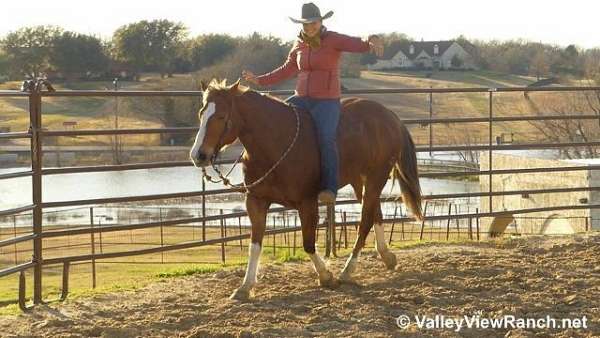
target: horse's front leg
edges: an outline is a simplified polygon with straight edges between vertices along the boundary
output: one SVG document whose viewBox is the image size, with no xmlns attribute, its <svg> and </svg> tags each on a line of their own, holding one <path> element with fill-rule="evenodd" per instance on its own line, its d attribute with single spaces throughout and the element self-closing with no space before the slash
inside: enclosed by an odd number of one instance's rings
<svg viewBox="0 0 600 338">
<path fill-rule="evenodd" d="M 249 246 L 249 259 L 245 276 L 243 283 L 240 287 L 233 292 L 230 298 L 243 301 L 248 300 L 251 290 L 256 283 L 260 256 L 262 248 L 262 241 L 264 236 L 266 225 L 266 216 L 270 203 L 262 199 L 260 199 L 248 194 L 246 197 L 246 207 L 251 223 L 251 242 Z"/>
<path fill-rule="evenodd" d="M 314 268 L 318 275 L 320 285 L 326 287 L 334 287 L 337 283 L 337 281 L 327 267 L 316 251 L 315 242 L 316 228 L 318 221 L 318 204 L 316 198 L 315 200 L 305 201 L 298 210 L 301 223 L 304 250 L 309 256 L 314 266 Z"/>
</svg>

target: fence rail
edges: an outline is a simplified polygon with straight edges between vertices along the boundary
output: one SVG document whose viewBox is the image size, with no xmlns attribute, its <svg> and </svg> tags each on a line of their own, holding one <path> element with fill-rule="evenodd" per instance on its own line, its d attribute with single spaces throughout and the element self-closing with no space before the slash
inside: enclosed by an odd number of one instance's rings
<svg viewBox="0 0 600 338">
<path fill-rule="evenodd" d="M 168 96 L 199 97 L 203 93 L 199 91 L 57 91 L 53 92 L 35 91 L 25 93 L 14 91 L 0 91 L 0 97 L 20 97 L 29 99 L 30 126 L 29 131 L 0 133 L 0 140 L 30 139 L 32 170 L 0 175 L 0 180 L 22 177 L 32 177 L 32 205 L 0 211 L 0 216 L 17 215 L 28 211 L 32 212 L 32 233 L 1 240 L 0 248 L 33 240 L 33 256 L 31 261 L 0 270 L 0 277 L 34 268 L 33 302 L 38 305 L 42 300 L 42 266 L 56 264 L 64 264 L 68 275 L 68 263 L 139 255 L 185 249 L 194 247 L 240 241 L 248 237 L 249 233 L 212 239 L 194 240 L 176 244 L 163 245 L 159 247 L 117 252 L 67 256 L 44 259 L 42 240 L 65 236 L 94 234 L 98 231 L 104 234 L 115 231 L 160 228 L 162 233 L 162 227 L 202 222 L 221 221 L 247 216 L 244 211 L 210 216 L 205 215 L 205 197 L 235 192 L 230 189 L 206 190 L 178 193 L 49 202 L 43 202 L 42 177 L 49 175 L 180 167 L 190 166 L 189 161 L 180 161 L 57 168 L 43 168 L 43 139 L 50 137 L 114 135 L 131 135 L 177 133 L 194 133 L 199 129 L 193 127 L 173 128 L 74 130 L 43 130 L 42 125 L 42 102 L 45 97 L 160 97 Z M 509 191 L 492 191 L 492 179 L 494 175 L 509 174 L 562 172 L 600 169 L 600 165 L 569 166 L 548 168 L 493 169 L 493 152 L 505 150 L 555 149 L 579 147 L 600 147 L 600 141 L 580 142 L 510 144 L 493 144 L 493 123 L 502 122 L 522 122 L 560 120 L 591 120 L 600 119 L 599 115 L 590 113 L 508 116 L 494 116 L 494 93 L 573 92 L 600 92 L 600 87 L 512 87 L 507 88 L 449 88 L 345 90 L 343 94 L 429 94 L 430 116 L 424 119 L 408 119 L 403 122 L 408 125 L 429 126 L 429 144 L 416 147 L 419 152 L 488 151 L 489 170 L 421 173 L 420 177 L 487 176 L 489 181 L 489 191 L 451 194 L 431 194 L 424 197 L 428 200 L 437 200 L 457 198 L 488 197 L 490 210 L 480 212 L 429 216 L 428 221 L 447 220 L 449 225 L 451 220 L 496 217 L 545 211 L 560 210 L 594 209 L 600 206 L 595 204 L 558 206 L 501 211 L 493 211 L 493 196 L 592 191 L 599 191 L 600 187 L 584 187 L 541 189 L 528 189 Z M 197 197 L 202 199 L 202 217 L 198 217 L 133 224 L 122 224 L 103 226 L 99 228 L 84 228 L 53 230 L 42 229 L 42 210 L 62 207 L 177 198 Z M 432 95 L 449 93 L 477 93 L 488 94 L 488 117 L 444 118 L 433 118 Z M 446 124 L 450 123 L 485 123 L 489 126 L 487 144 L 463 145 L 433 145 L 433 124 Z M 280 234 L 298 231 L 298 226 L 267 230 L 269 234 Z M 392 222 L 411 222 L 411 218 L 394 216 L 385 220 Z M 270 91 L 272 95 L 290 95 L 292 91 Z M 339 226 L 355 225 L 358 221 L 344 221 Z M 359 203 L 354 200 L 345 200 L 337 204 Z M 270 212 L 280 212 L 288 209 L 280 208 Z M 232 163 L 223 160 L 222 164 Z"/>
</svg>

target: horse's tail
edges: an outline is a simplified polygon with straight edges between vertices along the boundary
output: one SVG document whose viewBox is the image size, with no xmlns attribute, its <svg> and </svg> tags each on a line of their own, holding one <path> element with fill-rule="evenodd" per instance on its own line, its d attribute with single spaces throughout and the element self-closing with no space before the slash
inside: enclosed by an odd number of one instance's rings
<svg viewBox="0 0 600 338">
<path fill-rule="evenodd" d="M 418 173 L 418 168 L 415 145 L 408 130 L 404 125 L 400 123 L 400 130 L 402 147 L 399 155 L 393 169 L 393 178 L 398 180 L 401 188 L 403 201 L 408 208 L 419 221 L 424 220 L 421 203 L 422 199 Z"/>
</svg>

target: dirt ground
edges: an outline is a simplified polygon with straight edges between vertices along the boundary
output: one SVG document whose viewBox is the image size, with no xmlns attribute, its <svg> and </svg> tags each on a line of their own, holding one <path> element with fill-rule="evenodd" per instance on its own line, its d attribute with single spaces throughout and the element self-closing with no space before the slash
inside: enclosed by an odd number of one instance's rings
<svg viewBox="0 0 600 338">
<path fill-rule="evenodd" d="M 296 336 L 367 337 L 405 337 L 420 336 L 443 337 L 598 337 L 600 333 L 600 234 L 563 237 L 536 237 L 458 244 L 427 244 L 405 249 L 394 249 L 399 263 L 394 271 L 389 271 L 372 251 L 361 256 L 357 277 L 360 285 L 342 285 L 334 289 L 324 289 L 317 286 L 316 276 L 309 262 L 264 265 L 252 300 L 245 303 L 230 301 L 227 296 L 242 282 L 242 269 L 164 280 L 138 290 L 101 295 L 38 307 L 31 313 L 18 316 L 0 318 L 0 335 L 10 337 L 34 336 L 55 337 L 268 337 Z M 587 318 L 587 329 L 482 329 L 429 329 L 417 327 L 413 319 L 409 328 L 401 329 L 395 324 L 398 316 L 444 315 L 447 319 L 478 314 L 483 318 L 499 318 L 505 315 L 513 315 L 517 318 L 554 318 L 560 323 L 561 318 Z M 344 258 L 330 260 L 331 270 L 337 275 L 344 264 Z"/>
</svg>

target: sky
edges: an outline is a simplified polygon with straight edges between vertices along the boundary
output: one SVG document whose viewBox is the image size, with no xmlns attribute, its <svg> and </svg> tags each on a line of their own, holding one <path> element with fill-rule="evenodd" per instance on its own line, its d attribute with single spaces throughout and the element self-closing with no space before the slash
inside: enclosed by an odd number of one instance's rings
<svg viewBox="0 0 600 338">
<path fill-rule="evenodd" d="M 400 32 L 418 40 L 449 40 L 462 34 L 470 39 L 503 40 L 518 38 L 563 46 L 573 44 L 585 48 L 600 47 L 600 2 L 595 0 L 512 0 L 494 1 L 440 0 L 418 1 L 376 0 L 346 1 L 320 0 L 315 2 L 320 8 L 323 15 L 330 10 L 334 11 L 333 17 L 324 22 L 328 29 L 355 36 L 365 36 L 376 33 Z M 302 3 L 307 1 L 289 0 L 170 0 L 166 1 L 110 0 L 93 1 L 77 0 L 30 0 L 26 1 L 6 1 L 0 8 L 0 37 L 23 26 L 47 24 L 60 26 L 68 30 L 109 38 L 119 26 L 141 20 L 165 19 L 181 22 L 187 26 L 191 36 L 207 33 L 226 33 L 243 37 L 255 31 L 281 38 L 285 41 L 294 39 L 300 26 L 291 22 L 287 16 L 300 17 Z"/>
</svg>

